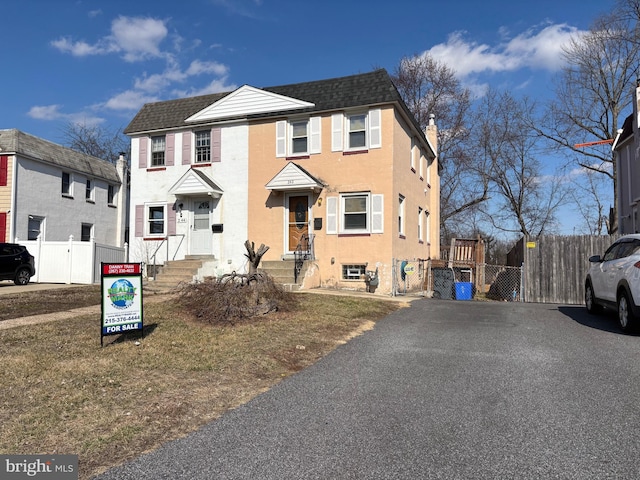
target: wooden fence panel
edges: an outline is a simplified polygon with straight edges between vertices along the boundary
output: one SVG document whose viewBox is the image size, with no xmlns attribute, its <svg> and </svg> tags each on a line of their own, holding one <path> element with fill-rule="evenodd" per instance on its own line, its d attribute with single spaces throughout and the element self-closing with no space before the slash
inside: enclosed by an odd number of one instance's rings
<svg viewBox="0 0 640 480">
<path fill-rule="evenodd" d="M 603 254 L 610 244 L 617 239 L 620 235 L 586 236 L 555 236 L 525 237 L 518 242 L 511 257 L 515 259 L 522 258 L 523 274 L 523 291 L 524 301 L 529 302 L 570 304 L 582 304 L 584 300 L 584 282 L 589 265 L 588 258 L 593 255 Z"/>
</svg>

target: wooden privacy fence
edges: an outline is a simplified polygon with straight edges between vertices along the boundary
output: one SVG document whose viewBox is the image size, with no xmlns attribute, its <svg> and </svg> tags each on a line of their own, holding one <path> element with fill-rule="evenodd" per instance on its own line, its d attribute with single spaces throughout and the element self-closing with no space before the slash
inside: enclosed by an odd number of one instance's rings
<svg viewBox="0 0 640 480">
<path fill-rule="evenodd" d="M 585 279 L 589 266 L 588 258 L 593 255 L 602 254 L 620 235 L 584 236 L 555 236 L 523 237 L 515 246 L 508 255 L 508 265 L 523 267 L 522 295 L 525 302 L 572 304 L 584 304 L 584 287 Z"/>
</svg>

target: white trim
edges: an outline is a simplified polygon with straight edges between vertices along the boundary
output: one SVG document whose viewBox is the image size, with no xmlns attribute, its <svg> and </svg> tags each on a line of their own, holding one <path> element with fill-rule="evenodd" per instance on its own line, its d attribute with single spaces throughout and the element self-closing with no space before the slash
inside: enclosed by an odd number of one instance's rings
<svg viewBox="0 0 640 480">
<path fill-rule="evenodd" d="M 248 85 L 244 85 L 207 107 L 186 119 L 185 122 L 201 122 L 209 120 L 216 120 L 226 118 L 232 118 L 236 117 L 245 118 L 250 115 L 262 113 L 296 110 L 315 107 L 315 104 L 308 102 L 252 87 Z"/>
</svg>

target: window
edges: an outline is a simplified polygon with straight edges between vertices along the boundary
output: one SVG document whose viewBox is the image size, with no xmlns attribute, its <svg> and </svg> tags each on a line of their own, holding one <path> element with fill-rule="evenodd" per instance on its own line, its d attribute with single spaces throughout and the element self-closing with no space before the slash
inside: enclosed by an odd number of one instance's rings
<svg viewBox="0 0 640 480">
<path fill-rule="evenodd" d="M 155 235 L 164 235 L 165 229 L 165 206 L 148 206 L 147 227 L 147 234 L 152 236 Z"/>
<path fill-rule="evenodd" d="M 357 194 L 355 195 L 345 195 L 342 197 L 343 227 L 343 231 L 353 231 L 368 232 L 369 225 L 368 218 L 368 212 L 369 194 Z"/>
<path fill-rule="evenodd" d="M 356 264 L 354 265 L 342 265 L 342 280 L 360 280 L 361 276 L 365 274 L 366 264 Z"/>
<path fill-rule="evenodd" d="M 367 138 L 366 134 L 367 128 L 367 114 L 350 115 L 347 120 L 347 127 L 348 131 L 347 140 L 347 149 L 356 149 L 367 148 Z"/>
<path fill-rule="evenodd" d="M 152 145 L 152 149 L 151 166 L 165 166 L 165 153 L 166 143 L 165 136 L 157 136 L 151 138 Z"/>
<path fill-rule="evenodd" d="M 416 158 L 419 154 L 419 150 L 416 144 L 416 142 L 414 138 L 412 138 L 411 141 L 410 163 L 411 170 L 412 169 L 415 173 L 416 167 Z"/>
<path fill-rule="evenodd" d="M 418 240 L 421 242 L 425 241 L 424 240 L 424 236 L 423 209 L 419 207 L 418 210 Z"/>
<path fill-rule="evenodd" d="M 398 212 L 398 232 L 400 236 L 404 236 L 405 232 L 404 230 L 405 226 L 404 218 L 405 214 L 405 198 L 403 195 L 399 195 Z"/>
<path fill-rule="evenodd" d="M 378 194 L 371 194 L 367 192 L 353 193 L 342 194 L 338 197 L 329 196 L 326 198 L 327 234 L 360 234 L 383 233 L 383 219 L 384 195 Z"/>
<path fill-rule="evenodd" d="M 306 154 L 308 151 L 308 121 L 298 121 L 290 124 L 291 139 L 290 150 L 292 155 Z"/>
<path fill-rule="evenodd" d="M 303 156 L 320 153 L 321 151 L 321 117 L 310 117 L 310 118 L 291 120 L 284 120 L 276 122 L 276 157 L 299 156 Z"/>
<path fill-rule="evenodd" d="M 107 192 L 107 201 L 108 205 L 115 205 L 116 186 L 112 185 L 108 185 Z"/>
<path fill-rule="evenodd" d="M 382 129 L 381 131 L 382 113 L 382 109 L 372 109 L 367 112 L 345 113 L 335 113 L 331 115 L 331 151 L 359 152 L 382 147 Z"/>
<path fill-rule="evenodd" d="M 63 196 L 71 196 L 73 195 L 72 188 L 72 178 L 71 174 L 67 172 L 63 172 L 62 175 L 62 186 L 61 191 Z"/>
<path fill-rule="evenodd" d="M 94 199 L 94 193 L 93 182 L 89 179 L 87 179 L 86 182 L 85 197 L 86 201 L 93 201 Z"/>
<path fill-rule="evenodd" d="M 195 143 L 196 163 L 211 163 L 211 131 L 200 131 L 195 133 Z"/>
<path fill-rule="evenodd" d="M 91 224 L 82 223 L 81 228 L 81 241 L 85 242 L 89 242 L 93 236 L 93 225 Z"/>
<path fill-rule="evenodd" d="M 425 227 L 426 225 L 425 231 L 426 229 L 425 238 L 426 242 L 429 243 L 430 233 L 430 232 L 429 212 L 425 211 L 424 217 Z"/>
<path fill-rule="evenodd" d="M 44 217 L 33 215 L 28 215 L 28 225 L 27 240 L 37 240 L 40 235 L 42 240 L 44 240 L 43 235 L 43 229 Z"/>
</svg>

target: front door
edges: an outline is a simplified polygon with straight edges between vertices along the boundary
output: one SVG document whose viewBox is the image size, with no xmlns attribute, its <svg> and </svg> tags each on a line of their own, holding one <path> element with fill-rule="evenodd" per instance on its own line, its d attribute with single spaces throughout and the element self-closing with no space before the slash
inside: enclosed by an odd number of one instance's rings
<svg viewBox="0 0 640 480">
<path fill-rule="evenodd" d="M 194 255 L 212 255 L 212 237 L 211 222 L 212 200 L 210 197 L 194 198 L 192 207 L 191 242 L 190 252 Z"/>
<path fill-rule="evenodd" d="M 304 236 L 309 234 L 309 199 L 308 195 L 291 195 L 288 197 L 287 214 L 287 234 L 288 244 L 287 246 L 288 252 L 294 252 Z M 303 251 L 307 251 L 308 247 L 307 242 L 302 242 Z"/>
</svg>

